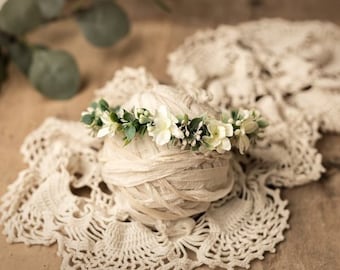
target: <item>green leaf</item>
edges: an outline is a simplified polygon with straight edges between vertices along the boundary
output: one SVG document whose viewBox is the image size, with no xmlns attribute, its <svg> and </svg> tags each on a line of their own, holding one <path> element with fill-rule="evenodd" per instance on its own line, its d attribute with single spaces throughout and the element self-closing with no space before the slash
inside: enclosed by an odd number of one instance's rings
<svg viewBox="0 0 340 270">
<path fill-rule="evenodd" d="M 87 125 L 91 125 L 93 122 L 95 118 L 95 116 L 91 114 L 86 114 L 81 117 L 81 122 L 85 123 Z"/>
<path fill-rule="evenodd" d="M 0 28 L 3 30 L 16 35 L 22 35 L 40 25 L 44 20 L 36 0 L 8 0 L 4 5 L 0 11 Z"/>
<path fill-rule="evenodd" d="M 33 45 L 31 46 L 21 41 L 16 40 L 15 42 L 11 42 L 5 46 L 8 50 L 9 55 L 11 59 L 22 72 L 26 75 L 28 75 L 30 66 L 31 66 L 34 51 L 37 50 L 43 50 L 47 48 L 41 45 Z"/>
<path fill-rule="evenodd" d="M 97 102 L 93 102 L 90 104 L 90 108 L 91 107 L 94 109 L 96 109 L 98 105 L 98 103 Z"/>
<path fill-rule="evenodd" d="M 32 63 L 29 72 L 29 78 L 34 86 L 44 95 L 50 98 L 57 99 L 66 99 L 75 95 L 80 85 L 80 77 L 77 65 L 72 56 L 63 51 L 41 50 L 38 49 L 34 51 Z"/>
<path fill-rule="evenodd" d="M 135 136 L 136 132 L 136 128 L 132 125 L 128 125 L 130 126 L 126 126 L 128 127 L 124 129 L 125 134 L 126 138 L 126 140 L 130 142 Z"/>
<path fill-rule="evenodd" d="M 108 0 L 104 0 L 100 1 L 95 1 L 93 8 L 86 10 L 79 11 L 77 15 L 77 20 L 79 24 L 81 29 L 88 41 L 97 46 L 103 47 L 110 46 L 118 41 L 126 35 L 129 31 L 129 21 L 127 16 L 123 10 L 117 4 L 112 1 Z"/>
<path fill-rule="evenodd" d="M 133 114 L 127 111 L 124 111 L 123 119 L 124 119 L 129 122 L 131 122 L 135 120 L 135 118 Z"/>
<path fill-rule="evenodd" d="M 261 128 L 266 128 L 269 124 L 267 122 L 263 120 L 258 120 L 260 121 L 257 121 L 258 126 Z"/>
<path fill-rule="evenodd" d="M 139 119 L 134 119 L 132 122 L 132 123 L 135 127 L 137 131 L 138 130 L 140 126 L 140 124 L 138 120 Z"/>
<path fill-rule="evenodd" d="M 109 105 L 104 99 L 100 99 L 98 105 L 99 103 L 99 108 L 103 111 L 107 111 L 109 109 Z"/>
<path fill-rule="evenodd" d="M 189 118 L 187 114 L 186 113 L 183 117 L 184 124 L 187 124 L 189 120 Z"/>
<path fill-rule="evenodd" d="M 189 130 L 191 131 L 195 131 L 197 130 L 199 125 L 202 121 L 203 120 L 200 116 L 199 118 L 196 118 L 192 119 L 189 125 Z"/>
<path fill-rule="evenodd" d="M 203 125 L 201 129 L 202 130 L 201 137 L 206 136 L 210 136 L 211 135 L 206 125 Z"/>
<path fill-rule="evenodd" d="M 95 124 L 100 127 L 103 126 L 103 123 L 101 119 L 100 118 L 96 118 L 95 120 Z"/>
<path fill-rule="evenodd" d="M 57 17 L 61 12 L 64 5 L 65 0 L 37 0 L 40 10 L 44 18 L 49 19 Z"/>
<path fill-rule="evenodd" d="M 116 113 L 114 112 L 110 112 L 110 119 L 114 122 L 115 122 L 119 123 L 119 119 Z"/>
<path fill-rule="evenodd" d="M 233 119 L 233 120 L 237 120 L 238 115 L 238 111 L 237 110 L 233 110 L 231 111 L 231 115 Z"/>
<path fill-rule="evenodd" d="M 17 42 L 19 43 L 13 43 L 8 47 L 8 51 L 11 58 L 16 65 L 23 73 L 27 75 L 32 61 L 33 49 L 31 48 L 26 44 L 22 42 Z"/>
<path fill-rule="evenodd" d="M 146 133 L 147 129 L 147 125 L 141 125 L 139 131 L 140 134 L 143 135 Z"/>
</svg>

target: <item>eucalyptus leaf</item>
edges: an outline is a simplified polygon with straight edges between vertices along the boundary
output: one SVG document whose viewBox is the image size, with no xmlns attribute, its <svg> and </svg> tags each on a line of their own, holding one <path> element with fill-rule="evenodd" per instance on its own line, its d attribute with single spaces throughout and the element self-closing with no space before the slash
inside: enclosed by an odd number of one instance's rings
<svg viewBox="0 0 340 270">
<path fill-rule="evenodd" d="M 3 30 L 16 35 L 22 35 L 43 23 L 44 20 L 38 4 L 36 0 L 8 0 L 3 6 L 0 11 L 0 28 Z"/>
<path fill-rule="evenodd" d="M 232 119 L 236 121 L 238 116 L 238 111 L 234 110 L 232 110 L 231 113 Z"/>
<path fill-rule="evenodd" d="M 93 102 L 90 104 L 90 108 L 91 107 L 94 109 L 96 109 L 98 105 L 97 102 Z"/>
<path fill-rule="evenodd" d="M 27 75 L 31 64 L 32 59 L 33 49 L 26 44 L 22 42 L 17 42 L 19 43 L 13 43 L 8 47 L 8 51 L 12 60 L 23 73 Z"/>
<path fill-rule="evenodd" d="M 57 17 L 61 12 L 64 5 L 65 0 L 37 0 L 40 10 L 44 18 L 49 19 Z"/>
<path fill-rule="evenodd" d="M 134 138 L 136 133 L 136 129 L 133 125 L 129 125 L 124 131 L 125 131 L 126 140 L 129 142 Z"/>
<path fill-rule="evenodd" d="M 95 118 L 95 116 L 91 114 L 86 114 L 81 117 L 81 122 L 86 123 L 84 124 L 90 125 L 92 124 Z"/>
<path fill-rule="evenodd" d="M 133 114 L 127 111 L 124 111 L 124 113 L 123 117 L 126 121 L 131 122 L 135 120 L 135 118 Z"/>
<path fill-rule="evenodd" d="M 100 109 L 103 111 L 107 111 L 109 109 L 109 105 L 104 99 L 100 99 L 98 104 L 99 104 Z"/>
<path fill-rule="evenodd" d="M 44 95 L 50 98 L 57 99 L 66 99 L 75 95 L 80 85 L 80 74 L 76 63 L 72 56 L 63 51 L 57 51 L 38 49 L 34 51 L 32 63 L 29 72 L 29 78 L 34 86 Z"/>
<path fill-rule="evenodd" d="M 117 4 L 112 1 L 108 0 L 104 0 L 100 1 L 95 1 L 94 5 L 91 9 L 79 11 L 77 15 L 77 20 L 79 24 L 81 29 L 88 41 L 97 46 L 102 47 L 111 46 L 125 36 L 129 31 L 130 26 L 128 18 L 125 12 Z"/>
<path fill-rule="evenodd" d="M 191 120 L 189 127 L 190 131 L 195 131 L 197 130 L 199 125 L 202 121 L 203 120 L 200 116 L 199 118 L 195 118 Z"/>
<path fill-rule="evenodd" d="M 119 119 L 116 113 L 114 112 L 110 112 L 110 118 L 113 122 L 117 122 L 118 124 L 119 120 Z"/>
</svg>

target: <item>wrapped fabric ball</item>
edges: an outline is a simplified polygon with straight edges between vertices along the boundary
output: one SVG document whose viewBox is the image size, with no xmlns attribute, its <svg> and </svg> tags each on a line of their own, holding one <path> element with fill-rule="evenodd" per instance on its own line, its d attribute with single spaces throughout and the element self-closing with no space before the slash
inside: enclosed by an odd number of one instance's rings
<svg viewBox="0 0 340 270">
<path fill-rule="evenodd" d="M 191 216 L 206 211 L 209 207 L 211 202 L 223 198 L 233 189 L 234 177 L 231 162 L 232 153 L 219 154 L 215 152 L 204 154 L 168 145 L 158 146 L 150 136 L 137 137 L 130 143 L 124 147 L 122 138 L 116 136 L 106 138 L 100 157 L 103 179 L 115 191 L 117 208 L 126 216 L 130 216 L 146 224 L 154 224 L 155 220 L 174 220 Z M 174 116 L 187 114 L 191 117 L 200 116 L 206 113 L 215 117 L 215 111 L 203 103 L 198 102 L 196 98 L 181 89 L 174 89 L 166 86 L 158 85 L 148 90 L 138 92 L 122 107 L 128 110 L 134 108 L 145 108 L 154 113 L 160 106 L 165 105 Z"/>
</svg>

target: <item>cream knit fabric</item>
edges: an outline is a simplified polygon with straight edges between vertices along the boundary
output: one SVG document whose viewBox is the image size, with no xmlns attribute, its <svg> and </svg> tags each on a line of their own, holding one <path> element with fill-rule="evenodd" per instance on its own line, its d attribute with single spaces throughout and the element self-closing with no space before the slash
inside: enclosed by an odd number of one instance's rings
<svg viewBox="0 0 340 270">
<path fill-rule="evenodd" d="M 250 261 L 256 258 L 262 259 L 265 251 L 275 252 L 275 245 L 284 239 L 283 232 L 288 226 L 289 213 L 277 187 L 283 186 L 290 187 L 318 179 L 323 171 L 321 156 L 313 146 L 319 137 L 318 130 L 340 131 L 340 125 L 336 119 L 339 114 L 339 60 L 340 55 L 339 30 L 334 25 L 315 22 L 293 23 L 280 20 L 265 20 L 232 27 L 226 26 L 198 33 L 191 37 L 170 56 L 169 73 L 180 86 L 172 88 L 159 85 L 156 79 L 142 69 L 123 69 L 102 89 L 97 92 L 97 97 L 104 97 L 113 105 L 118 103 L 128 107 L 143 105 L 151 109 L 163 102 L 173 109 L 195 114 L 205 111 L 234 106 L 250 106 L 258 108 L 271 122 L 264 139 L 245 156 L 234 154 L 212 157 L 204 157 L 183 151 L 155 147 L 148 139 L 137 141 L 124 148 L 112 137 L 104 141 L 90 137 L 82 124 L 49 118 L 26 138 L 21 150 L 29 167 L 21 172 L 2 199 L 0 207 L 0 220 L 9 241 L 30 244 L 58 244 L 58 253 L 63 259 L 61 269 L 192 269 L 203 264 L 231 269 L 236 266 L 249 267 Z M 188 252 L 196 253 L 196 258 L 189 257 Z M 137 95 L 129 99 L 137 91 Z"/>
</svg>

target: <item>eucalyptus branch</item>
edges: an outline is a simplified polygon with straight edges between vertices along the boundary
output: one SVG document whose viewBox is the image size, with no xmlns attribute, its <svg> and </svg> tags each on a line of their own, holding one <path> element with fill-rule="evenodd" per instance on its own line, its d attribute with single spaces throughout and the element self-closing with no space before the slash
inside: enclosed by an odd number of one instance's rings
<svg viewBox="0 0 340 270">
<path fill-rule="evenodd" d="M 0 48 L 4 55 L 8 56 L 16 65 L 29 79 L 34 87 L 45 96 L 57 99 L 64 99 L 69 98 L 76 94 L 81 84 L 79 69 L 73 56 L 65 51 L 49 49 L 45 46 L 30 44 L 25 40 L 25 35 L 29 32 L 44 25 L 71 18 L 74 18 L 78 24 L 81 31 L 89 42 L 98 47 L 106 47 L 111 46 L 128 34 L 130 27 L 129 19 L 126 14 L 116 2 L 111 0 L 77 0 L 66 2 L 66 0 L 10 0 L 5 3 L 0 10 Z M 0 71 L 7 68 L 7 61 L 5 66 L 0 60 Z M 0 79 L 0 85 L 3 80 Z"/>
<path fill-rule="evenodd" d="M 79 70 L 76 62 L 72 55 L 65 51 L 49 49 L 45 46 L 30 44 L 25 40 L 25 35 L 29 32 L 44 25 L 57 22 L 63 20 L 74 18 L 78 24 L 81 31 L 89 42 L 98 47 L 110 47 L 128 34 L 130 30 L 130 24 L 128 16 L 122 8 L 113 0 L 18 0 L 8 0 L 0 9 L 0 85 L 5 80 L 4 71 L 7 71 L 8 59 L 15 63 L 18 68 L 26 75 L 36 89 L 44 95 L 50 98 L 61 99 L 69 98 L 76 94 L 81 84 Z M 169 11 L 168 6 L 161 0 L 153 0 L 156 4 L 164 10 Z"/>
</svg>

